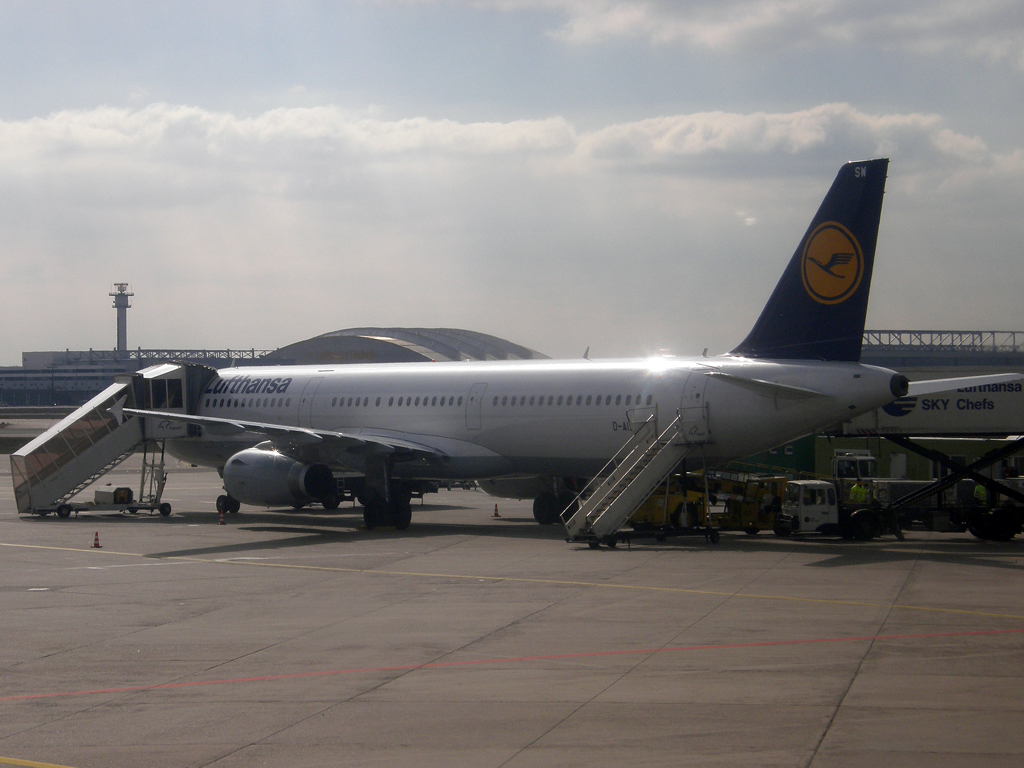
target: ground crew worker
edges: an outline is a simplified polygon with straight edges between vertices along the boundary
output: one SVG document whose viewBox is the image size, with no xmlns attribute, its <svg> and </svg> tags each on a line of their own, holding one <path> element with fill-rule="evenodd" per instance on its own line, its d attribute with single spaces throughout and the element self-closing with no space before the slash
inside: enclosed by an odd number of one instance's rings
<svg viewBox="0 0 1024 768">
<path fill-rule="evenodd" d="M 857 481 L 850 489 L 850 502 L 856 504 L 869 502 L 869 491 Z"/>
<path fill-rule="evenodd" d="M 980 507 L 988 507 L 987 491 L 984 485 L 980 483 L 976 483 L 973 493 L 974 500 Z"/>
</svg>

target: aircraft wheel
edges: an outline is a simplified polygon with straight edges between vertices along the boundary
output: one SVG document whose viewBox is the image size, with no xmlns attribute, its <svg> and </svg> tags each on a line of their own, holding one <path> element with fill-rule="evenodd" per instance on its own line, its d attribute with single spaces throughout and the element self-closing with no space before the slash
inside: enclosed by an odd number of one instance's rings
<svg viewBox="0 0 1024 768">
<path fill-rule="evenodd" d="M 407 530 L 411 521 L 411 503 L 412 493 L 408 484 L 400 482 L 392 482 L 390 489 L 390 500 L 383 509 L 381 513 L 383 523 L 392 525 L 398 530 Z"/>
<path fill-rule="evenodd" d="M 71 505 L 63 504 L 57 507 L 56 512 L 57 516 L 61 518 L 66 518 L 70 517 L 72 510 Z"/>
<path fill-rule="evenodd" d="M 224 495 L 219 495 L 216 500 L 216 511 L 219 513 L 228 513 L 228 496 Z"/>
<path fill-rule="evenodd" d="M 393 501 L 391 507 L 391 519 L 394 526 L 397 530 L 403 531 L 408 529 L 411 523 L 411 499 L 403 497 Z"/>
<path fill-rule="evenodd" d="M 533 515 L 537 523 L 541 525 L 550 525 L 559 520 L 559 513 L 561 509 L 558 498 L 554 493 L 547 491 L 537 496 L 533 503 Z"/>
<path fill-rule="evenodd" d="M 161 516 L 166 517 L 171 516 L 172 508 L 170 504 L 165 502 L 165 503 L 160 504 L 158 510 Z"/>
<path fill-rule="evenodd" d="M 232 497 L 228 496 L 228 505 L 227 512 L 230 514 L 237 514 L 240 509 L 240 501 Z"/>
<path fill-rule="evenodd" d="M 994 541 L 1004 542 L 1009 541 L 1014 537 L 1017 532 L 1018 528 L 1014 513 L 1008 510 L 996 509 L 992 514 L 987 526 L 989 538 Z"/>
<path fill-rule="evenodd" d="M 386 504 L 382 498 L 375 495 L 367 499 L 364 508 L 364 526 L 367 530 L 371 530 L 385 522 Z"/>
<path fill-rule="evenodd" d="M 880 529 L 880 524 L 876 515 L 870 510 L 864 509 L 853 513 L 852 520 L 854 532 L 854 538 L 860 541 L 868 541 L 873 539 L 879 535 Z"/>
</svg>

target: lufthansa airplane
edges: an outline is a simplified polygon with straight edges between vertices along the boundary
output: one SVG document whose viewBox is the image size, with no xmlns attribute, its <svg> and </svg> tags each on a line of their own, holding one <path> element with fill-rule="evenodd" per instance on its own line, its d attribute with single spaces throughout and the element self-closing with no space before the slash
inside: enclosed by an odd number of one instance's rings
<svg viewBox="0 0 1024 768">
<path fill-rule="evenodd" d="M 167 450 L 184 461 L 220 469 L 226 493 L 218 499 L 218 510 L 237 513 L 240 504 L 270 507 L 322 503 L 327 509 L 339 506 L 338 477 L 363 502 L 366 527 L 389 524 L 403 530 L 410 524 L 412 495 L 430 481 L 481 480 L 492 491 L 522 498 L 535 494 L 534 513 L 539 523 L 552 523 L 572 501 L 575 490 L 597 475 L 630 436 L 633 426 L 657 413 L 666 420 L 685 410 L 698 414 L 703 438 L 686 458 L 687 466 L 711 466 L 760 452 L 874 409 L 903 396 L 952 389 L 960 380 L 909 383 L 903 374 L 859 362 L 888 159 L 877 159 L 843 165 L 750 334 L 730 353 L 717 357 L 612 360 L 514 361 L 266 367 L 222 370 L 206 389 L 196 416 L 132 409 L 124 412 L 194 424 L 190 437 L 168 441 Z"/>
</svg>

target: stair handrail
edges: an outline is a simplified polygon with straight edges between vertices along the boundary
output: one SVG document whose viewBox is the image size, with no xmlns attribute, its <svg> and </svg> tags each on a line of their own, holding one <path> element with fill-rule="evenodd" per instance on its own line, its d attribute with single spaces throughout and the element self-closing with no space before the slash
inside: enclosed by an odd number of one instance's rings
<svg viewBox="0 0 1024 768">
<path fill-rule="evenodd" d="M 645 421 L 641 422 L 639 428 L 633 431 L 618 450 L 601 469 L 580 491 L 574 499 L 578 502 L 582 502 L 586 498 L 618 468 L 626 457 L 657 427 L 657 414 L 652 414 Z"/>
<path fill-rule="evenodd" d="M 626 474 L 649 453 L 652 448 L 666 440 L 671 440 L 674 436 L 669 436 L 670 432 L 677 432 L 682 416 L 678 410 L 674 419 L 659 435 L 657 431 L 657 415 L 653 414 L 644 421 L 639 428 L 624 443 L 596 476 L 575 496 L 574 501 L 578 511 L 563 523 L 571 536 L 568 525 L 583 508 L 584 500 L 591 501 L 591 494 L 600 488 L 621 467 L 623 463 L 650 435 L 652 428 L 657 436 L 626 470 Z M 610 486 L 598 501 L 599 504 L 615 486 Z"/>
</svg>

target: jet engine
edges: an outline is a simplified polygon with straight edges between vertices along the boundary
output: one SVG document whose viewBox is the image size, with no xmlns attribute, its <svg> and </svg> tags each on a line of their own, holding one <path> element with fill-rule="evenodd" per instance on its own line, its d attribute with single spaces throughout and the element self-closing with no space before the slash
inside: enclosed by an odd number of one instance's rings
<svg viewBox="0 0 1024 768">
<path fill-rule="evenodd" d="M 337 506 L 337 486 L 331 470 L 325 465 L 303 463 L 278 452 L 268 443 L 238 452 L 226 462 L 223 473 L 224 488 L 230 496 L 240 502 L 256 506 L 301 506 L 312 501 L 320 501 L 326 506 Z"/>
</svg>

